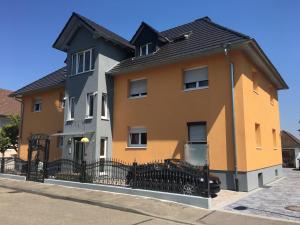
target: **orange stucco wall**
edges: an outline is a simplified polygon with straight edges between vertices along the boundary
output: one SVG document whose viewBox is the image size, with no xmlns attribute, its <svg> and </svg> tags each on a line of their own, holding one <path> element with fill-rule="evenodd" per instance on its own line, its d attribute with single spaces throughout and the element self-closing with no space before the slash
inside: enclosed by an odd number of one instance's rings
<svg viewBox="0 0 300 225">
<path fill-rule="evenodd" d="M 60 102 L 59 101 L 60 95 L 64 94 L 64 88 L 57 88 L 30 95 L 24 96 L 22 99 L 24 105 L 23 107 L 22 128 L 20 140 L 20 150 L 19 154 L 21 158 L 26 160 L 28 156 L 28 138 L 31 134 L 38 133 L 51 134 L 56 133 L 63 130 L 63 110 L 60 106 Z M 62 150 L 57 147 L 57 137 L 51 137 L 50 142 L 49 160 L 53 160 L 61 158 L 61 152 Z M 33 112 L 33 102 L 35 98 L 42 98 L 42 112 Z"/>
<path fill-rule="evenodd" d="M 208 138 L 210 167 L 214 170 L 233 170 L 232 118 L 231 105 L 231 93 L 229 69 L 229 63 L 224 54 L 217 54 L 197 59 L 186 61 L 177 64 L 167 65 L 128 74 L 115 76 L 113 146 L 113 157 L 129 162 L 137 161 L 144 162 L 169 158 L 183 158 L 184 146 L 188 139 L 187 122 L 207 121 Z M 238 154 L 238 171 L 246 171 L 279 164 L 279 158 L 280 150 L 269 149 L 272 138 L 272 133 L 269 129 L 270 123 L 279 131 L 278 102 L 271 106 L 267 98 L 267 93 L 262 92 L 259 96 L 253 95 L 253 91 L 249 89 L 249 84 L 252 89 L 252 83 L 248 78 L 248 74 L 253 66 L 247 58 L 240 52 L 231 52 L 231 58 L 235 65 L 235 91 L 236 135 Z M 191 91 L 183 91 L 183 70 L 201 66 L 208 66 L 209 88 Z M 136 149 L 127 147 L 129 127 L 137 127 L 140 126 L 146 127 L 148 139 L 147 147 L 143 149 Z M 148 93 L 146 97 L 137 99 L 128 99 L 129 80 L 147 77 L 147 85 Z M 256 120 L 261 121 L 263 143 L 266 152 L 257 152 L 255 146 L 254 125 Z M 260 111 L 256 104 L 256 98 L 260 99 L 260 103 L 267 111 Z M 261 78 L 260 85 L 268 85 L 267 81 Z M 268 125 L 264 125 L 265 117 L 269 119 Z M 256 157 L 262 157 L 258 161 Z"/>
</svg>

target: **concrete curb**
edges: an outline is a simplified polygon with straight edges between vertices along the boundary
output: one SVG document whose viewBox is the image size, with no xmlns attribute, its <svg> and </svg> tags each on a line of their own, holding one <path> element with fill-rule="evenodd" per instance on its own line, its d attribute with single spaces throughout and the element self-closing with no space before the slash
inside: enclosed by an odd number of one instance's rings
<svg viewBox="0 0 300 225">
<path fill-rule="evenodd" d="M 52 184 L 66 186 L 71 187 L 88 189 L 95 190 L 111 192 L 116 193 L 126 194 L 153 198 L 161 200 L 171 201 L 194 206 L 209 209 L 211 208 L 211 199 L 197 196 L 182 195 L 180 194 L 164 192 L 155 191 L 139 189 L 134 189 L 123 187 L 97 184 L 83 183 L 68 181 L 49 179 L 45 179 L 44 183 L 48 184 Z"/>
<path fill-rule="evenodd" d="M 17 180 L 25 181 L 26 179 L 26 177 L 24 176 L 9 174 L 4 174 L 0 173 L 0 178 L 12 179 Z"/>
</svg>

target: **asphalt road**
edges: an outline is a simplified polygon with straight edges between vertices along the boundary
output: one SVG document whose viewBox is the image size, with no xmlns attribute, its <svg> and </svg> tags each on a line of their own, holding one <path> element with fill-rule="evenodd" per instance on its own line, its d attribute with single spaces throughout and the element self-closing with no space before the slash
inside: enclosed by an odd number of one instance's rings
<svg viewBox="0 0 300 225">
<path fill-rule="evenodd" d="M 44 225 L 53 224 L 87 225 L 91 224 L 112 225 L 132 225 L 136 224 L 147 225 L 153 224 L 158 225 L 162 224 L 166 225 L 171 224 L 185 224 L 248 225 L 288 225 L 295 224 L 284 221 L 279 221 L 263 218 L 230 213 L 221 211 L 208 210 L 167 202 L 147 198 L 143 198 L 105 192 L 62 187 L 63 186 L 41 184 L 37 183 L 4 179 L 0 179 L 0 225 L 35 225 L 40 224 Z"/>
</svg>

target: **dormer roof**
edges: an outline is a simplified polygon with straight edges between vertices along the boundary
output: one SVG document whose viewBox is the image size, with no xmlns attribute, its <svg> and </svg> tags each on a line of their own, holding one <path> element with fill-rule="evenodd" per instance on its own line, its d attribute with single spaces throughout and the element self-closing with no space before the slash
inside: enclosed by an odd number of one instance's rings
<svg viewBox="0 0 300 225">
<path fill-rule="evenodd" d="M 134 51 L 134 46 L 129 43 L 128 41 L 117 34 L 92 21 L 83 16 L 78 14 L 78 13 L 73 12 L 63 29 L 54 43 L 53 46 L 55 48 L 62 51 L 67 51 L 69 42 L 78 29 L 83 26 L 92 33 L 94 38 L 103 38 L 108 41 L 110 41 L 116 45 L 120 46 L 120 47 L 128 49 L 130 51 Z"/>
</svg>

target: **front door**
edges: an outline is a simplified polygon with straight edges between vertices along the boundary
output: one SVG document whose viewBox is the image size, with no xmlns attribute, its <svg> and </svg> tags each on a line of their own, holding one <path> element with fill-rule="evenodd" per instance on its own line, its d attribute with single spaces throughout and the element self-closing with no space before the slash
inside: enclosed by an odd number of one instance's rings
<svg viewBox="0 0 300 225">
<path fill-rule="evenodd" d="M 84 156 L 83 147 L 83 143 L 81 141 L 81 137 L 77 137 L 79 138 L 74 138 L 74 161 L 78 163 L 81 163 L 83 160 L 83 154 Z"/>
<path fill-rule="evenodd" d="M 295 154 L 293 149 L 285 149 L 282 151 L 283 161 L 283 167 L 294 168 L 296 167 L 295 162 Z"/>
</svg>

